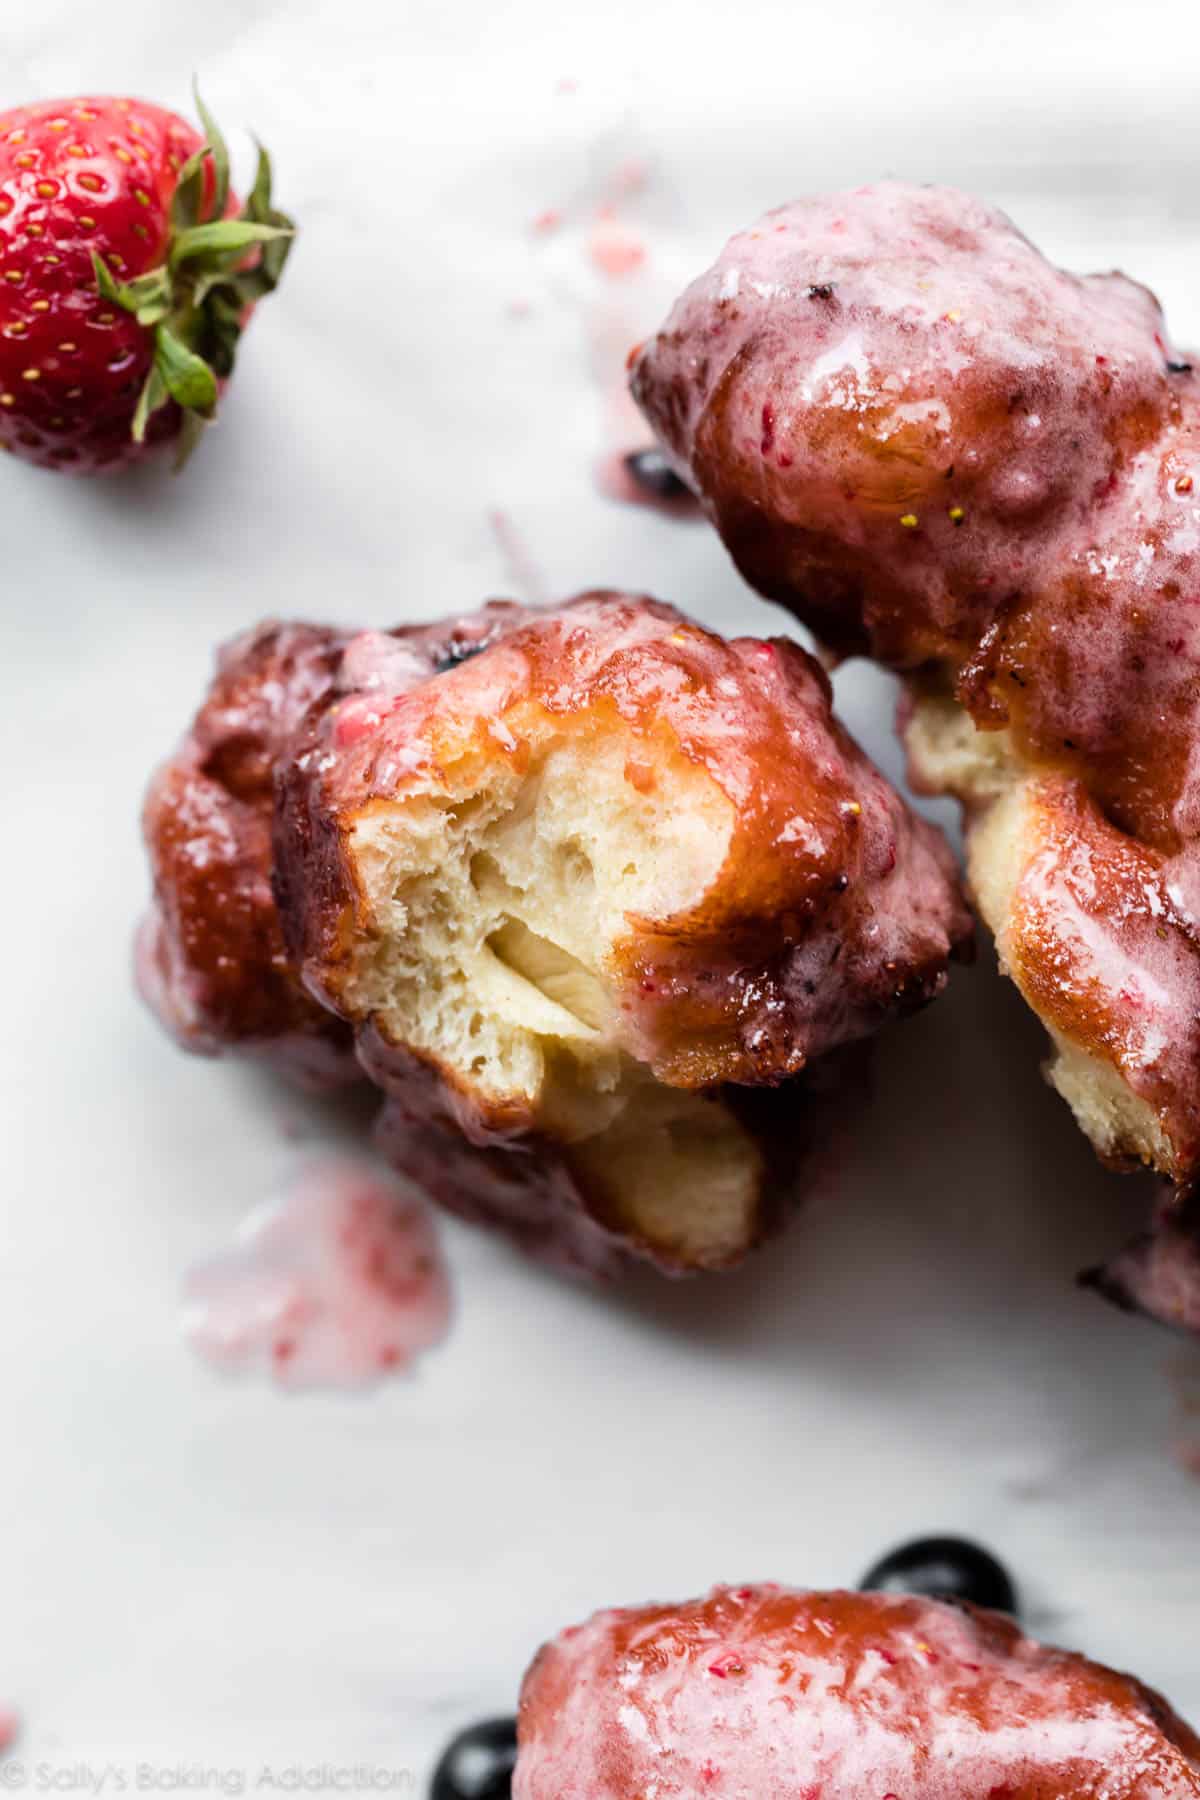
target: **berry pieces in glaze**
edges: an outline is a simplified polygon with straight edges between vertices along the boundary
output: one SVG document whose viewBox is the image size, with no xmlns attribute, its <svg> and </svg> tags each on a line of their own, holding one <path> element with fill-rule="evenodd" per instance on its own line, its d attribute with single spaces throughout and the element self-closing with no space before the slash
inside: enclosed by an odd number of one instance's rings
<svg viewBox="0 0 1200 1800">
<path fill-rule="evenodd" d="M 681 1605 L 612 1610 L 566 1631 L 539 1653 L 523 1683 L 513 1800 L 687 1800 L 709 1794 L 782 1800 L 821 1796 L 821 1800 L 997 1800 L 1194 1800 L 1200 1793 L 1200 1741 L 1160 1697 L 1133 1678 L 1034 1642 L 1001 1615 L 895 1595 L 802 1592 L 766 1585 L 715 1589 L 706 1599 Z"/>
</svg>

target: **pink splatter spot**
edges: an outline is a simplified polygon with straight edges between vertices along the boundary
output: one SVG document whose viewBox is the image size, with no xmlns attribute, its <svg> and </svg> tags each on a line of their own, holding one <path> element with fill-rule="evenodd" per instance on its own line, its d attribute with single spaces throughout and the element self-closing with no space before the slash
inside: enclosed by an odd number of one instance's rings
<svg viewBox="0 0 1200 1800">
<path fill-rule="evenodd" d="M 16 1711 L 8 1707 L 0 1705 L 0 1755 L 8 1750 L 18 1737 L 20 1730 L 20 1718 Z"/>
<path fill-rule="evenodd" d="M 563 218 L 561 210 L 554 208 L 547 208 L 538 214 L 532 222 L 532 230 L 539 235 L 549 235 L 557 231 L 562 226 Z"/>
<path fill-rule="evenodd" d="M 449 1288 L 431 1217 L 398 1183 L 362 1160 L 333 1158 L 307 1166 L 279 1197 L 258 1208 L 244 1221 L 230 1249 L 193 1268 L 184 1281 L 184 1335 L 206 1361 L 227 1372 L 266 1374 L 286 1388 L 361 1387 L 404 1367 L 445 1337 L 449 1320 Z"/>
<path fill-rule="evenodd" d="M 602 214 L 590 238 L 589 253 L 593 265 L 603 274 L 612 279 L 620 279 L 630 276 L 645 264 L 647 253 L 643 241 L 635 234 L 612 219 L 603 215 L 612 209 L 602 209 Z"/>
<path fill-rule="evenodd" d="M 561 95 L 573 95 L 579 91 L 579 83 L 577 78 L 569 76 L 559 77 L 555 85 L 555 92 Z"/>
</svg>

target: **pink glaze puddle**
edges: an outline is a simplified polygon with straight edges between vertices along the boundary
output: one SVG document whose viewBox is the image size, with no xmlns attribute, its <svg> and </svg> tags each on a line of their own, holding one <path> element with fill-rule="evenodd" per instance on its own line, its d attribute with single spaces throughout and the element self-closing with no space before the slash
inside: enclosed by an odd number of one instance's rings
<svg viewBox="0 0 1200 1800">
<path fill-rule="evenodd" d="M 267 1375 L 284 1388 L 359 1388 L 408 1368 L 416 1357 L 445 1338 L 450 1316 L 449 1286 L 431 1216 L 403 1187 L 365 1162 L 349 1158 L 330 1158 L 306 1165 L 278 1197 L 255 1209 L 241 1225 L 231 1247 L 195 1266 L 185 1277 L 183 1331 L 190 1345 L 208 1362 L 225 1373 Z"/>
</svg>

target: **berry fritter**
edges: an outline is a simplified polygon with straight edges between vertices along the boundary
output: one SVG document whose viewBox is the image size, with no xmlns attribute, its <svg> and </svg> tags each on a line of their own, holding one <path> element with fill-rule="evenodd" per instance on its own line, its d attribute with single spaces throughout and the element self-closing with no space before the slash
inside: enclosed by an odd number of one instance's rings
<svg viewBox="0 0 1200 1800">
<path fill-rule="evenodd" d="M 788 641 L 722 640 L 654 601 L 597 593 L 545 612 L 496 603 L 464 621 L 354 636 L 268 625 L 224 654 L 213 691 L 182 751 L 154 785 L 146 822 L 158 897 L 150 992 L 184 1041 L 311 1059 L 314 1042 L 341 1072 L 352 1037 L 361 1065 L 389 1097 L 382 1131 L 392 1159 L 455 1211 L 500 1222 L 525 1244 L 569 1263 L 598 1266 L 633 1248 L 670 1268 L 720 1267 L 739 1258 L 774 1219 L 809 1137 L 817 1077 L 808 1066 L 934 996 L 970 930 L 946 844 L 909 810 L 833 719 L 829 683 L 814 661 Z"/>
</svg>

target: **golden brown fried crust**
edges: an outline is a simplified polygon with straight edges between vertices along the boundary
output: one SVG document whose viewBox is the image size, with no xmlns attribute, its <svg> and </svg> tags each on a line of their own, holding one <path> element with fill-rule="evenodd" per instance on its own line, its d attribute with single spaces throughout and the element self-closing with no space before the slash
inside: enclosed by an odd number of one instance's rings
<svg viewBox="0 0 1200 1800">
<path fill-rule="evenodd" d="M 970 944 L 970 919 L 958 896 L 953 862 L 941 836 L 914 815 L 833 718 L 828 680 L 809 656 L 787 640 L 724 642 L 656 601 L 596 593 L 544 614 L 515 614 L 489 650 L 429 681 L 394 692 L 341 693 L 310 713 L 302 741 L 281 772 L 276 834 L 276 882 L 289 948 L 312 990 L 341 1005 L 347 958 L 364 904 L 344 846 L 355 821 L 379 798 L 396 799 L 454 775 L 471 781 L 504 764 L 523 773 L 557 734 L 602 738 L 618 724 L 632 736 L 626 778 L 632 790 L 669 780 L 675 753 L 704 770 L 735 810 L 734 836 L 718 880 L 687 916 L 632 920 L 621 954 L 624 1012 L 633 1047 L 659 1078 L 679 1087 L 783 1081 L 815 1055 L 932 999 L 944 983 L 947 959 Z"/>
<path fill-rule="evenodd" d="M 617 961 L 624 1050 L 672 1087 L 713 1090 L 756 1147 L 762 1179 L 742 1243 L 706 1254 L 708 1267 L 742 1253 L 786 1212 L 800 1162 L 817 1138 L 825 1080 L 797 1079 L 812 1057 L 852 1043 L 940 990 L 949 956 L 968 947 L 970 927 L 947 846 L 905 806 L 832 718 L 829 682 L 793 644 L 720 640 L 655 602 L 601 593 L 544 614 L 497 602 L 462 620 L 353 637 L 316 628 L 268 626 L 231 646 L 189 738 L 153 786 L 145 820 L 157 895 L 146 996 L 189 1048 L 249 1050 L 333 1079 L 366 1072 L 388 1096 L 380 1131 L 390 1157 L 452 1211 L 498 1224 L 523 1245 L 563 1265 L 598 1273 L 633 1251 L 679 1269 L 690 1256 L 671 1242 L 651 1242 L 520 1098 L 491 1099 L 431 1053 L 389 1039 L 385 1021 L 352 997 L 346 982 L 354 957 L 375 930 L 349 847 L 357 824 L 377 802 L 397 803 L 448 778 L 485 785 L 498 769 L 525 774 L 550 743 L 577 733 L 583 746 L 628 740 L 624 779 L 633 798 L 676 780 L 676 769 L 702 770 L 733 810 L 732 841 L 718 880 L 685 917 L 632 919 Z M 776 1097 L 747 1095 L 737 1084 L 787 1085 Z"/>
</svg>

